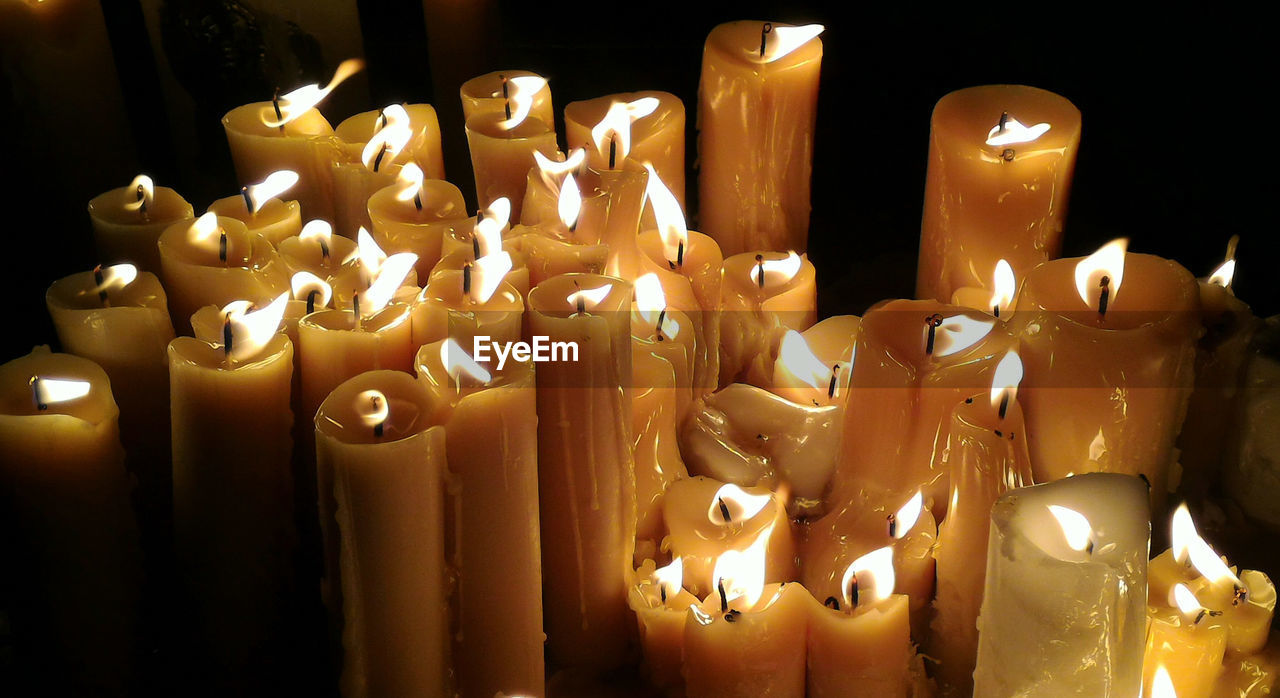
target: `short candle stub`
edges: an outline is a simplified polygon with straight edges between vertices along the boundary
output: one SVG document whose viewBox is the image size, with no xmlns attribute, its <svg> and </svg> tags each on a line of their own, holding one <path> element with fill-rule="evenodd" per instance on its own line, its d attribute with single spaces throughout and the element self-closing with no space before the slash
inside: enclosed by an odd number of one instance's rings
<svg viewBox="0 0 1280 698">
<path fill-rule="evenodd" d="M 925 322 L 929 328 L 927 334 L 925 351 L 926 355 L 932 355 L 934 351 L 936 340 L 936 332 L 938 327 L 940 327 L 944 320 L 941 314 L 935 313 L 925 318 Z"/>
</svg>

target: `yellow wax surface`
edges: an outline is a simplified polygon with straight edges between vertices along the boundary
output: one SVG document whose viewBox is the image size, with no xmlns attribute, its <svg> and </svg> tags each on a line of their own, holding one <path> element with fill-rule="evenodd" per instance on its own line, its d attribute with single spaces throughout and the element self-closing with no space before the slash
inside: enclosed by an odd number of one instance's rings
<svg viewBox="0 0 1280 698">
<path fill-rule="evenodd" d="M 519 124 L 508 130 L 499 125 L 505 120 L 504 112 L 477 113 L 466 120 L 466 132 L 475 178 L 477 201 L 490 202 L 505 196 L 511 203 L 511 220 L 519 220 L 525 189 L 527 172 L 536 165 L 533 154 L 535 150 L 550 158 L 559 150 L 551 121 L 544 122 L 531 115 Z"/>
<path fill-rule="evenodd" d="M 624 158 L 620 149 L 616 151 L 615 168 L 609 168 L 609 144 L 605 143 L 603 149 L 597 149 L 591 134 L 592 129 L 603 120 L 611 105 L 616 102 L 626 103 L 646 98 L 656 98 L 659 103 L 654 112 L 630 123 L 630 152 L 625 159 L 652 165 L 665 185 L 673 194 L 683 209 L 685 204 L 685 109 L 681 99 L 668 92 L 649 90 L 637 92 L 622 93 L 569 103 L 564 110 L 567 143 L 570 148 L 585 147 L 589 166 L 599 169 L 617 169 Z"/>
<path fill-rule="evenodd" d="M 1153 677 L 1157 667 L 1163 666 L 1169 674 L 1178 698 L 1210 698 L 1219 677 L 1222 672 L 1227 632 L 1223 626 L 1210 624 L 1208 618 L 1199 623 L 1184 617 L 1181 612 L 1167 607 L 1161 608 L 1150 608 L 1148 612 L 1148 624 L 1143 663 L 1143 695 L 1150 695 Z M 1149 600 L 1160 604 L 1158 599 Z"/>
<path fill-rule="evenodd" d="M 602 274 L 607 263 L 608 247 L 604 244 L 579 242 L 566 234 L 562 234 L 554 228 L 542 225 L 534 226 L 516 226 L 512 228 L 510 247 L 523 253 L 529 273 L 529 283 L 535 287 L 543 282 L 565 274 Z"/>
<path fill-rule="evenodd" d="M 643 652 L 642 670 L 655 687 L 666 690 L 682 689 L 684 681 L 681 673 L 685 623 L 691 606 L 700 606 L 699 600 L 683 588 L 663 602 L 659 586 L 651 579 L 655 564 L 647 559 L 636 573 L 636 580 L 628 594 L 628 603 L 636 618 Z"/>
<path fill-rule="evenodd" d="M 836 698 L 853 695 L 874 696 L 888 698 L 904 698 L 908 695 L 909 679 L 909 664 L 912 652 L 907 596 L 895 594 L 875 605 L 856 609 L 851 612 L 829 608 L 814 598 L 810 610 L 808 631 L 807 674 L 807 697 L 812 698 Z"/>
<path fill-rule="evenodd" d="M 508 246 L 503 248 L 511 257 L 513 266 L 504 279 L 522 298 L 527 298 L 530 287 L 530 274 L 524 253 L 513 246 Z M 471 245 L 444 256 L 433 268 L 428 279 L 440 272 L 449 271 L 460 272 L 465 265 L 474 263 L 475 259 Z"/>
<path fill-rule="evenodd" d="M 460 94 L 465 120 L 475 115 L 493 113 L 505 113 L 505 104 L 502 89 L 503 78 L 509 79 L 526 76 L 539 77 L 534 73 L 524 70 L 502 70 L 485 74 L 468 80 L 461 85 Z M 549 83 L 533 95 L 533 102 L 530 116 L 538 119 L 546 124 L 554 124 L 554 111 Z"/>
<path fill-rule="evenodd" d="M 803 331 L 816 322 L 816 274 L 813 264 L 802 255 L 799 271 L 788 279 L 767 270 L 763 289 L 752 274 L 758 263 L 756 257 L 761 254 L 765 261 L 782 260 L 788 256 L 783 252 L 745 252 L 724 259 L 720 306 L 720 383 L 722 387 L 738 379 L 749 366 L 752 357 L 766 351 L 771 343 L 788 329 Z"/>
<path fill-rule="evenodd" d="M 413 134 L 409 141 L 396 157 L 398 163 L 415 162 L 430 179 L 443 180 L 445 176 L 441 148 L 441 132 L 435 108 L 429 104 L 406 104 L 402 105 L 409 117 L 409 126 Z M 381 110 L 373 110 L 354 115 L 341 122 L 334 131 L 334 135 L 341 141 L 347 158 L 354 162 L 359 162 L 364 148 L 382 126 L 380 115 Z"/>
<path fill-rule="evenodd" d="M 310 109 L 281 128 L 267 126 L 263 121 L 264 117 L 275 119 L 272 103 L 268 101 L 246 104 L 231 110 L 222 119 L 238 182 L 259 182 L 280 168 L 296 171 L 300 178 L 289 194 L 299 202 L 305 219 L 320 218 L 332 220 L 333 214 L 331 185 L 328 172 L 329 164 L 341 156 L 331 125 L 317 109 Z"/>
<path fill-rule="evenodd" d="M 424 207 L 418 209 L 412 198 L 404 202 L 397 198 L 401 188 L 397 183 L 383 188 L 369 196 L 367 208 L 372 227 L 371 233 L 377 243 L 388 255 L 403 252 L 412 252 L 418 256 L 415 268 L 420 279 L 425 279 L 442 256 L 442 237 L 449 231 L 470 221 L 461 191 L 451 183 L 436 179 L 424 180 L 419 196 Z"/>
<path fill-rule="evenodd" d="M 160 263 L 156 242 L 161 233 L 173 223 L 194 218 L 193 207 L 172 188 L 156 186 L 154 190 L 154 197 L 146 212 L 128 209 L 124 206 L 136 202 L 136 190 L 123 187 L 102 193 L 89 201 L 88 210 L 94 233 L 99 262 L 105 265 L 121 262 L 133 263 L 141 270 L 160 273 Z"/>
<path fill-rule="evenodd" d="M 736 613 L 720 613 L 718 607 L 704 611 L 689 610 L 684 629 L 684 674 L 688 695 L 715 697 L 775 696 L 779 698 L 803 698 L 805 694 L 805 674 L 807 635 L 812 598 L 801 584 L 766 584 L 761 600 L 754 608 Z"/>
<path fill-rule="evenodd" d="M 463 275 L 462 271 L 442 270 L 433 275 L 411 307 L 414 345 L 419 346 L 446 338 L 453 338 L 470 355 L 474 336 L 488 336 L 492 342 L 518 342 L 522 335 L 522 322 L 525 305 L 519 293 L 504 280 L 488 301 L 480 303 L 463 291 Z"/>
<path fill-rule="evenodd" d="M 254 213 L 249 211 L 243 196 L 237 195 L 215 200 L 207 210 L 221 217 L 233 218 L 242 222 L 250 232 L 264 235 L 273 246 L 277 246 L 284 240 L 299 233 L 302 227 L 300 207 L 297 201 L 283 201 L 278 198 L 267 199 Z"/>
<path fill-rule="evenodd" d="M 301 271 L 307 271 L 323 279 L 327 280 L 340 269 L 345 262 L 354 258 L 358 251 L 356 242 L 348 238 L 335 235 L 326 243 L 330 254 L 326 255 L 318 239 L 303 239 L 297 236 L 286 238 L 278 244 L 277 249 L 291 277 Z"/>
<path fill-rule="evenodd" d="M 700 395 L 710 392 L 716 388 L 720 369 L 720 354 L 717 348 L 720 344 L 721 322 L 720 310 L 724 261 L 719 245 L 710 237 L 699 232 L 690 230 L 681 263 L 674 268 L 666 257 L 662 239 L 657 229 L 640 233 L 636 240 L 641 260 L 636 274 L 655 273 L 660 281 L 668 306 L 689 313 L 698 340 L 694 368 L 694 385 Z"/>
<path fill-rule="evenodd" d="M 631 420 L 634 439 L 637 511 L 636 538 L 658 548 L 663 536 L 662 505 L 668 487 L 677 480 L 688 477 L 677 442 L 676 420 L 681 396 L 687 401 L 688 390 L 679 390 L 675 369 L 671 361 L 649 348 L 656 344 L 637 339 L 633 336 L 633 358 L 632 373 L 633 399 Z M 682 351 L 677 357 L 678 362 L 683 355 Z"/>
</svg>

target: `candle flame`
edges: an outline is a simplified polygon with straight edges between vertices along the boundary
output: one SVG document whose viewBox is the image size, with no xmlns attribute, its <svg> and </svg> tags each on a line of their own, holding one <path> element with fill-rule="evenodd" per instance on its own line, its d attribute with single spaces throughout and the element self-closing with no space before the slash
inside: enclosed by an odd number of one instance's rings
<svg viewBox="0 0 1280 698">
<path fill-rule="evenodd" d="M 842 579 L 841 593 L 845 607 L 851 609 L 861 606 L 872 605 L 891 597 L 896 584 L 896 576 L 893 564 L 893 547 L 886 546 L 868 553 L 856 559 L 847 567 Z M 857 598 L 852 595 L 856 582 Z"/>
<path fill-rule="evenodd" d="M 667 306 L 664 290 L 656 273 L 651 272 L 638 277 L 634 284 L 634 293 L 636 309 L 642 320 L 651 325 L 666 338 L 674 339 L 680 333 L 680 326 L 671 316 L 665 313 Z M 657 327 L 660 320 L 661 326 Z"/>
<path fill-rule="evenodd" d="M 1058 522 L 1068 546 L 1072 549 L 1078 551 L 1084 551 L 1089 548 L 1092 535 L 1092 528 L 1090 523 L 1084 515 L 1072 509 L 1057 505 L 1048 505 L 1047 508 Z"/>
<path fill-rule="evenodd" d="M 276 197 L 292 188 L 299 180 L 298 174 L 291 170 L 277 170 L 269 175 L 260 183 L 246 186 L 246 193 L 252 205 L 252 211 L 257 211 L 270 199 Z"/>
<path fill-rule="evenodd" d="M 269 127 L 274 128 L 283 126 L 299 117 L 318 104 L 343 81 L 363 69 L 365 63 L 359 59 L 347 59 L 338 66 L 332 78 L 326 86 L 322 88 L 317 84 L 306 85 L 279 97 L 278 104 L 281 117 L 275 118 L 275 109 L 271 106 L 264 107 L 261 118 L 262 122 Z"/>
<path fill-rule="evenodd" d="M 474 303 L 483 304 L 490 300 L 512 268 L 513 264 L 510 254 L 504 251 L 500 251 L 475 260 L 471 270 L 470 298 Z"/>
<path fill-rule="evenodd" d="M 990 397 L 992 406 L 996 408 L 1007 398 L 1010 403 L 1016 398 L 1018 386 L 1024 375 L 1023 366 L 1017 351 L 1009 350 L 998 364 L 994 372 Z"/>
<path fill-rule="evenodd" d="M 383 309 L 388 305 L 398 289 L 403 285 L 406 278 L 413 269 L 417 261 L 417 254 L 404 252 L 391 255 L 379 267 L 370 286 L 360 296 L 360 310 L 362 317 L 367 317 Z"/>
<path fill-rule="evenodd" d="M 557 206 L 559 218 L 566 228 L 572 230 L 576 224 L 581 211 L 582 203 L 581 192 L 575 177 L 570 174 L 564 178 L 563 184 L 559 192 Z"/>
<path fill-rule="evenodd" d="M 81 380 L 63 379 L 53 379 L 37 377 L 33 377 L 31 383 L 36 403 L 42 409 L 51 404 L 66 402 L 78 399 L 88 394 L 91 386 L 90 382 Z"/>
<path fill-rule="evenodd" d="M 802 267 L 802 258 L 793 251 L 789 251 L 783 259 L 773 259 L 765 258 L 760 262 L 752 266 L 749 274 L 752 282 L 758 286 L 767 285 L 782 286 L 791 281 L 799 272 Z M 760 280 L 763 272 L 763 282 Z"/>
<path fill-rule="evenodd" d="M 709 503 L 707 514 L 709 521 L 719 526 L 742 523 L 753 518 L 761 512 L 773 499 L 772 494 L 762 494 L 758 495 L 749 493 L 736 484 L 728 483 L 719 488 Z"/>
<path fill-rule="evenodd" d="M 793 52 L 809 41 L 820 35 L 826 28 L 820 24 L 813 24 L 798 26 L 782 25 L 774 24 L 766 39 L 764 55 L 762 59 L 766 63 L 778 60 Z"/>
<path fill-rule="evenodd" d="M 921 490 L 917 491 L 894 515 L 895 524 L 893 538 L 900 539 L 905 537 L 917 523 L 923 510 L 923 498 Z"/>
<path fill-rule="evenodd" d="M 1003 119 L 1003 123 L 998 123 L 989 131 L 986 141 L 987 145 L 997 147 L 1035 141 L 1052 127 L 1047 123 L 1040 123 L 1030 126 L 1026 126 L 1011 116 Z"/>
<path fill-rule="evenodd" d="M 441 344 L 440 356 L 443 367 L 450 378 L 455 381 L 460 382 L 463 377 L 482 385 L 492 381 L 492 376 L 489 371 L 479 364 L 452 338 L 448 338 Z"/>
<path fill-rule="evenodd" d="M 207 212 L 195 220 L 189 228 L 188 231 L 189 238 L 194 242 L 205 244 L 209 243 L 219 231 L 218 218 L 216 214 L 212 212 Z"/>
<path fill-rule="evenodd" d="M 534 150 L 534 158 L 539 171 L 540 178 L 552 192 L 558 193 L 560 186 L 560 179 L 579 168 L 585 162 L 585 148 L 575 148 L 569 152 L 567 157 L 557 154 L 563 160 L 552 160 L 538 151 Z"/>
<path fill-rule="evenodd" d="M 1233 280 L 1236 264 L 1236 259 L 1227 259 L 1220 266 L 1216 268 L 1209 278 L 1208 283 L 1226 288 L 1230 287 Z"/>
<path fill-rule="evenodd" d="M 995 325 L 995 319 L 976 319 L 963 314 L 944 318 L 941 324 L 937 326 L 933 354 L 937 357 L 943 357 L 959 353 L 975 345 L 988 335 Z M 925 326 L 924 331 L 927 336 L 929 328 Z"/>
<path fill-rule="evenodd" d="M 832 375 L 832 368 L 826 365 L 813 353 L 803 335 L 794 330 L 788 330 L 782 338 L 775 367 L 784 369 L 803 383 L 813 388 L 827 389 Z"/>
<path fill-rule="evenodd" d="M 1167 670 L 1163 665 L 1158 665 L 1153 676 L 1151 687 L 1151 692 L 1149 698 L 1177 698 L 1177 694 L 1170 675 Z"/>
<path fill-rule="evenodd" d="M 580 302 L 585 310 L 590 310 L 604 300 L 612 289 L 612 284 L 607 283 L 595 289 L 580 289 L 569 294 L 566 298 L 567 302 L 572 306 L 576 307 Z"/>
<path fill-rule="evenodd" d="M 473 227 L 473 235 L 479 249 L 478 257 L 483 257 L 493 254 L 502 250 L 502 230 L 507 225 L 511 209 L 509 200 L 505 197 L 500 197 L 487 206 L 484 214 Z"/>
<path fill-rule="evenodd" d="M 404 165 L 397 176 L 397 183 L 400 187 L 397 191 L 395 197 L 398 201 L 405 202 L 411 201 L 420 196 L 425 176 L 421 168 L 415 163 L 410 162 Z"/>
<path fill-rule="evenodd" d="M 1002 316 L 1011 307 L 1016 288 L 1016 279 L 1012 267 L 1003 257 L 997 262 L 993 276 L 993 283 L 994 291 L 991 298 L 990 305 L 993 309 L 997 309 Z"/>
<path fill-rule="evenodd" d="M 1229 580 L 1238 585 L 1239 579 L 1222 560 L 1219 556 L 1199 534 L 1185 501 L 1175 510 L 1171 522 L 1171 548 L 1175 561 L 1184 564 L 1189 563 L 1200 574 L 1213 583 L 1225 580 Z"/>
<path fill-rule="evenodd" d="M 1099 307 L 1102 291 L 1102 280 L 1106 278 L 1110 302 L 1114 301 L 1120 289 L 1124 271 L 1125 254 L 1128 242 L 1124 237 L 1109 242 L 1094 253 L 1080 261 L 1075 267 L 1075 280 L 1078 294 L 1088 307 Z"/>
<path fill-rule="evenodd" d="M 631 126 L 634 121 L 652 114 L 661 103 L 656 97 L 645 97 L 631 102 L 612 102 L 605 116 L 591 131 L 593 141 L 601 157 L 609 157 L 610 142 L 616 138 L 615 153 L 615 163 L 625 159 L 630 152 L 631 146 Z"/>
<path fill-rule="evenodd" d="M 389 405 L 385 395 L 376 389 L 369 389 L 361 392 L 356 399 L 356 410 L 367 427 L 376 427 L 384 424 L 389 416 Z"/>
<path fill-rule="evenodd" d="M 650 163 L 643 163 L 649 175 L 646 187 L 646 195 L 652 207 L 662 242 L 665 256 L 669 263 L 675 265 L 682 262 L 683 252 L 687 248 L 689 238 L 685 217 L 678 201 L 662 181 Z"/>
<path fill-rule="evenodd" d="M 511 130 L 520 125 L 529 115 L 533 107 L 535 95 L 545 87 L 547 83 L 546 79 L 538 76 L 519 76 L 508 79 L 508 103 L 510 107 L 511 117 L 497 123 L 504 130 Z"/>
<path fill-rule="evenodd" d="M 752 543 L 744 550 L 727 550 L 717 558 L 714 566 L 712 582 L 717 594 L 719 588 L 723 586 L 725 603 L 742 598 L 747 608 L 753 607 L 759 602 L 765 583 L 768 542 L 772 534 L 772 524 L 760 532 Z"/>
<path fill-rule="evenodd" d="M 680 592 L 683 586 L 683 558 L 676 556 L 671 563 L 661 568 L 656 569 L 653 575 L 653 579 L 660 587 L 664 593 L 666 598 L 672 598 Z"/>
<path fill-rule="evenodd" d="M 151 177 L 144 174 L 138 174 L 124 190 L 125 202 L 123 207 L 127 210 L 145 210 L 150 208 L 154 200 L 154 183 Z"/>
<path fill-rule="evenodd" d="M 376 275 L 388 257 L 364 227 L 360 225 L 357 236 L 357 257 L 362 268 L 371 275 Z"/>
<path fill-rule="evenodd" d="M 327 246 L 332 242 L 333 229 L 331 224 L 325 220 L 315 219 L 306 223 L 298 235 L 299 239 L 304 240 L 310 240 L 314 239 L 322 243 Z"/>
<path fill-rule="evenodd" d="M 233 341 L 228 357 L 233 361 L 247 360 L 256 355 L 272 338 L 278 332 L 289 298 L 289 293 L 283 293 L 266 306 L 250 313 L 253 304 L 246 300 L 233 301 L 222 308 L 222 314 L 229 323 Z"/>
<path fill-rule="evenodd" d="M 312 292 L 320 293 L 315 304 L 316 308 L 327 307 L 332 298 L 332 288 L 328 282 L 313 273 L 304 270 L 294 274 L 291 279 L 291 291 L 294 299 L 305 301 Z"/>
<path fill-rule="evenodd" d="M 361 160 L 365 167 L 372 171 L 379 171 L 384 165 L 391 164 L 413 137 L 408 113 L 400 104 L 391 104 L 381 111 L 385 124 L 371 138 L 362 151 Z"/>
<path fill-rule="evenodd" d="M 1169 603 L 1176 608 L 1188 619 L 1192 620 L 1196 619 L 1203 607 L 1192 590 L 1184 584 L 1177 582 L 1170 591 L 1169 596 Z"/>
<path fill-rule="evenodd" d="M 101 283 L 96 284 L 92 290 L 94 293 L 98 293 L 127 286 L 137 278 L 138 270 L 134 264 L 123 263 L 101 268 L 102 279 Z"/>
</svg>

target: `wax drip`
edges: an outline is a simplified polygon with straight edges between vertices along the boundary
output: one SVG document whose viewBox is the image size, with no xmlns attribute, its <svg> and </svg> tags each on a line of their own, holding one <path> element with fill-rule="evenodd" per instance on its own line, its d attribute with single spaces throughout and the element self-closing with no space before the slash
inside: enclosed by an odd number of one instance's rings
<svg viewBox="0 0 1280 698">
<path fill-rule="evenodd" d="M 617 150 L 616 133 L 610 133 L 608 168 L 611 170 L 616 167 L 616 160 Z"/>
</svg>

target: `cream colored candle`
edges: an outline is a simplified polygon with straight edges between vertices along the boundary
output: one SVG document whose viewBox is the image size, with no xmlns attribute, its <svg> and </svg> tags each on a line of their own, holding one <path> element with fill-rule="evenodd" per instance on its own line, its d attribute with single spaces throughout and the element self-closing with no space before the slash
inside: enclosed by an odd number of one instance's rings
<svg viewBox="0 0 1280 698">
<path fill-rule="evenodd" d="M 577 342 L 577 361 L 553 361 L 541 364 L 537 371 L 539 473 L 545 595 L 545 620 L 549 657 L 558 665 L 602 670 L 622 663 L 627 653 L 629 617 L 625 600 L 632 568 L 635 516 L 634 466 L 631 451 L 630 329 L 629 316 L 631 285 L 619 279 L 585 274 L 566 274 L 541 283 L 528 294 L 530 334 L 546 336 L 552 342 Z"/>
<path fill-rule="evenodd" d="M 535 226 L 518 225 L 512 228 L 509 246 L 523 254 L 528 271 L 530 284 L 535 287 L 545 281 L 566 274 L 602 274 L 607 266 L 608 246 L 596 242 L 580 241 L 557 227 L 541 225 Z"/>
<path fill-rule="evenodd" d="M 816 274 L 813 264 L 805 257 L 792 252 L 748 252 L 726 258 L 723 265 L 723 284 L 721 289 L 719 343 L 719 384 L 723 386 L 736 381 L 749 366 L 752 357 L 766 351 L 775 336 L 780 336 L 787 329 L 803 331 L 816 322 Z"/>
<path fill-rule="evenodd" d="M 441 131 L 435 108 L 429 104 L 394 105 L 403 111 L 408 120 L 407 125 L 410 135 L 400 154 L 400 160 L 405 163 L 411 162 L 417 165 L 428 179 L 444 180 L 445 176 L 441 146 Z M 377 133 L 388 124 L 386 109 L 359 113 L 344 120 L 336 128 L 334 134 L 340 141 L 348 159 L 357 160 L 368 143 L 374 140 Z"/>
<path fill-rule="evenodd" d="M 685 625 L 691 608 L 700 605 L 699 599 L 682 588 L 682 561 L 678 557 L 667 566 L 655 569 L 656 565 L 652 560 L 646 560 L 636 572 L 635 579 L 628 596 L 628 603 L 636 617 L 642 649 L 641 669 L 654 687 L 678 695 L 683 690 L 682 661 Z"/>
<path fill-rule="evenodd" d="M 1059 257 L 1062 231 L 1081 128 L 1080 112 L 1068 99 L 1038 88 L 1015 85 L 990 85 L 959 90 L 942 97 L 933 110 L 916 294 L 918 298 L 949 302 L 960 287 L 975 287 L 990 290 L 997 260 L 1006 259 L 1017 278 L 1024 278 L 1038 264 Z"/>
<path fill-rule="evenodd" d="M 1159 512 L 1169 488 L 1168 472 L 1174 458 L 1173 445 L 1191 391 L 1195 341 L 1200 332 L 1198 288 L 1192 276 L 1176 262 L 1149 255 L 1124 253 L 1123 241 L 1112 242 L 1089 258 L 1056 260 L 1036 268 L 1025 279 L 1009 326 L 1019 336 L 1026 373 L 1022 395 L 1030 451 L 1037 481 L 1048 482 L 1073 473 L 1100 471 L 1142 475 L 1151 485 L 1152 508 Z"/>
<path fill-rule="evenodd" d="M 905 698 L 910 694 L 909 674 L 912 651 L 907 596 L 894 593 L 893 553 L 890 548 L 879 548 L 852 562 L 842 578 L 840 597 L 828 597 L 820 604 L 812 603 L 809 620 L 807 649 L 807 697 L 812 698 L 836 698 L 852 695 Z"/>
<path fill-rule="evenodd" d="M 1085 695 L 1110 698 L 1137 696 L 1141 688 L 1142 656 L 1145 635 L 1146 561 L 1150 538 L 1147 486 L 1137 477 L 1111 473 L 1087 473 L 1055 482 L 1010 490 L 999 497 L 992 510 L 984 598 L 979 620 L 979 645 L 974 695 L 995 698 L 1034 695 Z"/>
<path fill-rule="evenodd" d="M 598 170 L 617 170 L 627 160 L 652 165 L 665 185 L 674 195 L 683 210 L 685 203 L 685 109 L 680 99 L 671 93 L 653 90 L 618 94 L 569 103 L 564 109 L 566 136 L 569 147 L 586 147 L 588 166 Z"/>
<path fill-rule="evenodd" d="M 288 289 L 289 277 L 283 263 L 265 237 L 250 234 L 240 221 L 207 213 L 194 222 L 179 222 L 169 227 L 158 240 L 164 285 L 175 330 L 180 334 L 190 333 L 190 318 L 197 309 L 206 305 L 222 306 L 232 301 L 241 299 L 256 303 L 269 301 Z"/>
<path fill-rule="evenodd" d="M 558 150 L 553 121 L 544 121 L 530 114 L 537 95 L 546 85 L 545 79 L 530 76 L 513 78 L 506 82 L 507 99 L 503 100 L 504 107 L 494 112 L 483 111 L 467 116 L 466 131 L 475 178 L 477 200 L 485 202 L 505 196 L 512 204 L 512 220 L 519 220 L 528 171 L 535 165 L 534 151 L 549 157 Z"/>
<path fill-rule="evenodd" d="M 511 261 L 505 252 L 483 258 L 459 271 L 440 271 L 433 276 L 411 306 L 413 343 L 420 346 L 448 337 L 454 339 L 469 352 L 473 352 L 477 337 L 486 337 L 486 343 L 502 343 L 519 341 L 521 337 L 525 304 L 519 293 L 503 280 Z"/>
<path fill-rule="evenodd" d="M 344 660 L 340 690 L 347 698 L 448 695 L 451 684 L 449 673 L 443 501 L 445 461 L 445 430 L 428 422 L 432 406 L 412 376 L 398 371 L 377 370 L 363 373 L 341 383 L 324 401 L 315 417 L 317 459 L 320 467 L 333 475 L 331 492 L 337 504 L 335 513 L 340 533 Z"/>
<path fill-rule="evenodd" d="M 153 526 L 155 519 L 168 520 L 171 510 L 169 377 L 166 348 L 174 336 L 164 290 L 154 273 L 137 271 L 132 265 L 123 264 L 70 275 L 53 283 L 46 293 L 46 304 L 61 346 L 66 352 L 92 360 L 108 374 L 120 412 L 120 438 L 125 447 L 128 465 L 140 483 L 140 510 L 145 513 L 143 526 Z"/>
<path fill-rule="evenodd" d="M 1017 288 L 1017 280 L 1011 266 L 1006 259 L 1001 258 L 996 261 L 991 282 L 988 287 L 976 287 L 968 286 L 957 288 L 951 295 L 950 304 L 987 312 L 997 318 L 1003 317 L 1007 319 L 1015 297 Z"/>
<path fill-rule="evenodd" d="M 736 255 L 755 250 L 795 250 L 803 254 L 807 248 L 814 127 L 822 53 L 821 25 L 793 26 L 770 22 L 738 21 L 716 26 L 705 41 L 699 92 L 698 135 L 700 226 L 718 242 L 726 255 Z"/>
<path fill-rule="evenodd" d="M 271 174 L 262 182 L 243 187 L 241 194 L 217 200 L 210 205 L 208 211 L 222 217 L 233 218 L 243 222 L 251 234 L 261 234 L 274 246 L 278 247 L 284 239 L 301 234 L 302 226 L 299 202 L 282 200 L 278 197 L 298 183 L 298 175 L 291 170 L 281 170 Z"/>
<path fill-rule="evenodd" d="M 213 662 L 235 675 L 245 670 L 258 652 L 277 651 L 282 610 L 292 593 L 294 544 L 293 487 L 290 465 L 292 452 L 290 399 L 294 348 L 288 338 L 276 333 L 288 297 L 282 295 L 268 306 L 252 313 L 238 312 L 227 315 L 222 346 L 180 336 L 168 345 L 172 411 L 175 547 L 182 579 L 197 609 L 199 633 Z"/>
<path fill-rule="evenodd" d="M 442 237 L 456 226 L 466 225 L 469 220 L 462 194 L 454 184 L 438 179 L 422 179 L 422 171 L 411 164 L 401 169 L 397 184 L 378 190 L 368 199 L 367 210 L 374 240 L 389 253 L 410 252 L 418 256 L 416 271 L 419 279 L 426 279 L 442 256 Z"/>
<path fill-rule="evenodd" d="M 16 528 L 10 532 L 11 549 L 22 553 L 6 561 L 13 592 L 22 594 L 22 608 L 10 608 L 14 629 L 63 673 L 49 685 L 72 686 L 86 694 L 125 694 L 132 666 L 141 575 L 137 531 L 129 501 L 130 485 L 117 432 L 117 411 L 107 374 L 90 360 L 67 354 L 54 354 L 42 345 L 26 356 L 0 365 L 0 485 L 6 517 Z"/>
<path fill-rule="evenodd" d="M 464 348 L 450 338 L 421 347 L 414 362 L 419 380 L 433 399 L 435 412 L 445 426 L 456 534 L 458 645 L 454 663 L 460 695 L 493 695 L 499 691 L 536 697 L 544 694 L 543 617 L 538 492 L 537 421 L 533 363 L 510 362 L 503 372 L 491 372 L 475 363 Z"/>
<path fill-rule="evenodd" d="M 756 592 L 759 600 L 754 603 L 731 599 L 731 605 L 720 605 L 719 601 L 709 597 L 701 607 L 690 608 L 685 625 L 683 674 L 688 698 L 746 698 L 765 695 L 781 698 L 804 698 L 806 686 L 806 647 L 809 616 L 813 600 L 803 586 L 795 583 L 767 584 Z"/>
<path fill-rule="evenodd" d="M 358 253 L 357 243 L 351 239 L 333 235 L 331 224 L 326 221 L 316 219 L 308 222 L 297 236 L 284 239 L 277 246 L 278 252 L 291 278 L 300 272 L 308 272 L 326 281 L 340 270 L 343 264 L 356 258 Z"/>
<path fill-rule="evenodd" d="M 1021 408 L 1016 400 L 1016 387 L 1021 378 L 1021 364 L 1011 351 L 998 367 L 990 394 L 979 393 L 955 405 L 945 432 L 941 430 L 934 453 L 935 466 L 950 473 L 950 490 L 946 517 L 939 527 L 935 550 L 937 587 L 928 653 L 939 661 L 936 673 L 944 696 L 972 696 L 972 677 L 977 655 L 977 619 L 982 600 L 986 566 L 977 562 L 987 559 L 991 507 L 1005 491 L 1033 484 Z"/>
<path fill-rule="evenodd" d="M 465 120 L 479 114 L 503 113 L 510 98 L 513 85 L 536 86 L 532 93 L 529 114 L 548 125 L 554 124 L 554 109 L 549 85 L 546 80 L 531 72 L 523 70 L 506 70 L 489 73 L 467 80 L 460 86 L 460 96 Z M 527 82 L 525 78 L 534 78 Z"/>
<path fill-rule="evenodd" d="M 334 215 L 335 229 L 343 236 L 354 237 L 359 229 L 372 227 L 368 206 L 369 199 L 379 190 L 395 185 L 406 162 L 405 150 L 413 137 L 409 116 L 401 105 L 390 105 L 382 110 L 382 126 L 362 148 L 350 157 L 332 163 L 330 174 L 333 183 Z"/>
<path fill-rule="evenodd" d="M 244 182 L 259 181 L 282 167 L 299 173 L 300 181 L 294 193 L 306 218 L 333 219 L 333 211 L 329 163 L 341 155 L 330 124 L 314 107 L 342 81 L 363 68 L 363 60 L 349 59 L 338 66 L 330 82 L 323 88 L 316 84 L 307 85 L 267 102 L 250 103 L 231 110 L 222 119 L 238 180 Z"/>
<path fill-rule="evenodd" d="M 155 187 L 151 178 L 140 174 L 130 185 L 105 192 L 90 200 L 88 206 L 98 257 L 105 262 L 130 262 L 142 270 L 158 274 L 160 270 L 160 262 L 156 243 L 161 233 L 176 222 L 194 218 L 193 207 L 173 189 L 166 187 Z"/>
</svg>

